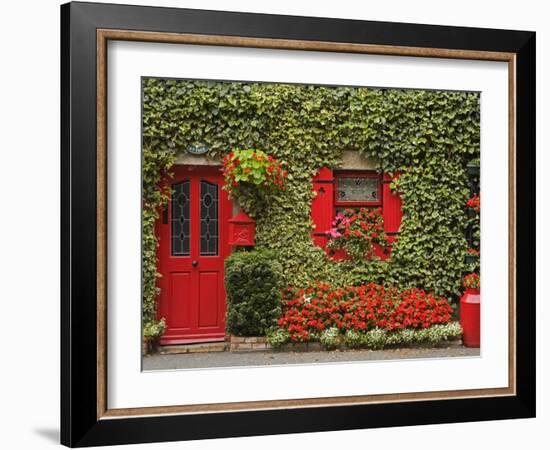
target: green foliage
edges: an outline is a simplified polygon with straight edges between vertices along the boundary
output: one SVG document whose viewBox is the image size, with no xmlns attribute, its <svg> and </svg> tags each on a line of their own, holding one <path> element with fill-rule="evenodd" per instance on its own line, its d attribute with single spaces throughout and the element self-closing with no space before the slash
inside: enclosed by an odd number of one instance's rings
<svg viewBox="0 0 550 450">
<path fill-rule="evenodd" d="M 368 331 L 364 333 L 363 344 L 368 348 L 375 350 L 382 349 L 386 344 L 386 331 L 382 329 L 378 328 L 373 329 Z"/>
<path fill-rule="evenodd" d="M 225 262 L 225 284 L 227 299 L 227 308 L 226 327 L 229 333 L 240 336 L 247 336 L 264 335 L 268 329 L 275 325 L 277 319 L 281 313 L 281 291 L 283 287 L 282 269 L 279 263 L 274 259 L 274 255 L 268 251 L 253 250 L 237 252 L 228 257 Z"/>
<path fill-rule="evenodd" d="M 289 332 L 285 329 L 281 328 L 272 328 L 267 331 L 266 335 L 267 343 L 271 345 L 274 349 L 280 347 L 290 341 L 290 336 Z"/>
<path fill-rule="evenodd" d="M 439 345 L 444 342 L 459 339 L 462 335 L 462 328 L 459 322 L 450 322 L 446 324 L 437 324 L 427 328 L 412 329 L 408 328 L 392 331 L 388 331 L 378 328 L 363 332 L 352 329 L 346 330 L 343 335 L 337 327 L 326 328 L 320 335 L 314 337 L 311 341 L 319 341 L 325 349 L 332 350 L 343 344 L 350 349 L 368 348 L 373 350 L 377 350 L 392 346 L 418 344 Z M 271 328 L 267 334 L 267 342 L 274 348 L 278 348 L 291 341 L 287 330 L 280 328 Z"/>
<path fill-rule="evenodd" d="M 426 329 L 419 329 L 414 331 L 413 342 L 434 344 L 449 340 L 457 339 L 462 336 L 462 329 L 459 322 L 451 322 L 447 324 L 441 324 L 435 325 Z"/>
<path fill-rule="evenodd" d="M 403 345 L 407 345 L 415 343 L 422 344 L 436 345 L 446 341 L 458 339 L 462 336 L 462 329 L 459 322 L 450 322 L 446 324 L 437 324 L 427 328 L 412 329 L 408 328 L 388 332 L 379 328 L 372 329 L 366 332 L 361 332 L 354 330 L 347 330 L 343 337 L 345 345 L 350 348 L 369 348 L 375 350 L 384 348 L 390 346 Z M 337 336 L 332 339 L 338 340 Z"/>
<path fill-rule="evenodd" d="M 157 291 L 154 222 L 165 196 L 156 189 L 159 178 L 174 162 L 176 155 L 192 143 L 201 142 L 210 147 L 209 157 L 220 160 L 234 148 L 257 148 L 276 158 L 288 171 L 284 191 L 274 192 L 260 201 L 250 196 L 237 198 L 244 208 L 257 222 L 257 247 L 271 249 L 282 268 L 285 282 L 302 286 L 319 280 L 338 285 L 366 283 L 373 276 L 401 288 L 414 286 L 447 296 L 458 295 L 462 275 L 465 270 L 466 242 L 464 236 L 466 221 L 464 206 L 468 193 L 466 166 L 468 161 L 479 156 L 479 97 L 478 93 L 316 86 L 281 84 L 154 79 L 143 79 L 143 269 L 144 321 L 153 320 Z M 380 262 L 378 267 L 360 264 L 351 272 L 346 262 L 331 262 L 322 250 L 312 244 L 310 211 L 312 196 L 311 179 L 320 167 L 337 168 L 344 149 L 357 151 L 378 161 L 381 168 L 391 173 L 400 172 L 401 176 L 395 187 L 402 193 L 404 214 L 399 237 L 388 262 Z"/>
<path fill-rule="evenodd" d="M 340 330 L 336 327 L 332 327 L 322 331 L 319 340 L 322 345 L 328 350 L 335 349 L 340 343 Z"/>
<path fill-rule="evenodd" d="M 143 336 L 146 337 L 157 337 L 162 335 L 164 331 L 166 324 L 164 319 L 162 319 L 158 321 L 153 321 L 149 322 L 144 326 L 143 331 Z"/>
<path fill-rule="evenodd" d="M 344 338 L 344 342 L 347 347 L 352 348 L 359 348 L 364 345 L 363 344 L 363 338 L 364 334 L 352 329 L 345 331 Z"/>
</svg>

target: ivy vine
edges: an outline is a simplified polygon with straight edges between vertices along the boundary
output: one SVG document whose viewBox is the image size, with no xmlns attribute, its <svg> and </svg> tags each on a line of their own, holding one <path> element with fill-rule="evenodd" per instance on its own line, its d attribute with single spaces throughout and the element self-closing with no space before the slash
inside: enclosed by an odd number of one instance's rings
<svg viewBox="0 0 550 450">
<path fill-rule="evenodd" d="M 158 297 L 155 222 L 168 195 L 157 188 L 161 178 L 190 144 L 199 142 L 209 146 L 209 157 L 220 160 L 234 148 L 254 148 L 262 150 L 276 158 L 288 171 L 285 189 L 260 200 L 250 195 L 237 199 L 257 222 L 256 238 L 258 247 L 273 250 L 282 267 L 286 283 L 303 286 L 318 280 L 340 285 L 376 281 L 402 288 L 415 286 L 452 299 L 459 294 L 462 274 L 466 271 L 465 258 L 467 246 L 464 234 L 467 221 L 464 206 L 469 193 L 466 172 L 467 162 L 479 156 L 480 134 L 480 99 L 478 93 L 462 92 L 318 86 L 304 85 L 145 78 L 143 82 L 143 161 L 143 318 L 145 323 L 154 321 L 156 301 Z M 399 236 L 388 261 L 366 261 L 362 264 L 333 261 L 312 242 L 310 210 L 314 194 L 310 180 L 320 167 L 338 168 L 344 150 L 354 150 L 378 162 L 383 171 L 400 174 L 393 187 L 402 194 L 404 214 Z"/>
</svg>

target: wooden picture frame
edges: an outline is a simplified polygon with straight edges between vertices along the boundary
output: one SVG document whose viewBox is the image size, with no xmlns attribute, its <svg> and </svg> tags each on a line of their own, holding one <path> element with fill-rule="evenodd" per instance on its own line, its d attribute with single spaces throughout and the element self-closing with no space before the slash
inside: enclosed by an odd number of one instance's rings
<svg viewBox="0 0 550 450">
<path fill-rule="evenodd" d="M 86 3 L 76 2 L 61 6 L 61 206 L 61 442 L 70 447 L 320 431 L 455 422 L 535 417 L 535 39 L 535 33 L 531 32 L 333 19 Z M 108 40 L 116 40 L 352 53 L 504 61 L 509 66 L 509 276 L 509 386 L 504 388 L 345 397 L 334 397 L 211 404 L 196 406 L 183 405 L 117 410 L 109 409 L 107 402 L 106 316 L 107 231 L 106 227 L 107 131 L 106 103 L 107 45 Z"/>
</svg>

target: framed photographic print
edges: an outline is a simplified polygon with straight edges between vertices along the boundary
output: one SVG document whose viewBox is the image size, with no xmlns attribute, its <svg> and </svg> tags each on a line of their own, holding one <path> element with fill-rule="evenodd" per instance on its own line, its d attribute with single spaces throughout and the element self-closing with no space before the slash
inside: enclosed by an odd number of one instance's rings
<svg viewBox="0 0 550 450">
<path fill-rule="evenodd" d="M 85 446 L 529 417 L 535 415 L 535 33 L 530 32 L 86 3 L 61 6 L 62 98 L 62 318 L 62 444 Z"/>
</svg>

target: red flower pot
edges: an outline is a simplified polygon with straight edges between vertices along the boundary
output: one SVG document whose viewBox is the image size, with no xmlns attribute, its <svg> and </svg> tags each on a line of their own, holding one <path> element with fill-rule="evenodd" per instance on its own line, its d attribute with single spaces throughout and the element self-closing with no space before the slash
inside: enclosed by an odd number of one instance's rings
<svg viewBox="0 0 550 450">
<path fill-rule="evenodd" d="M 480 294 L 479 289 L 467 288 L 460 300 L 460 322 L 463 329 L 463 342 L 466 347 L 480 347 Z"/>
</svg>

